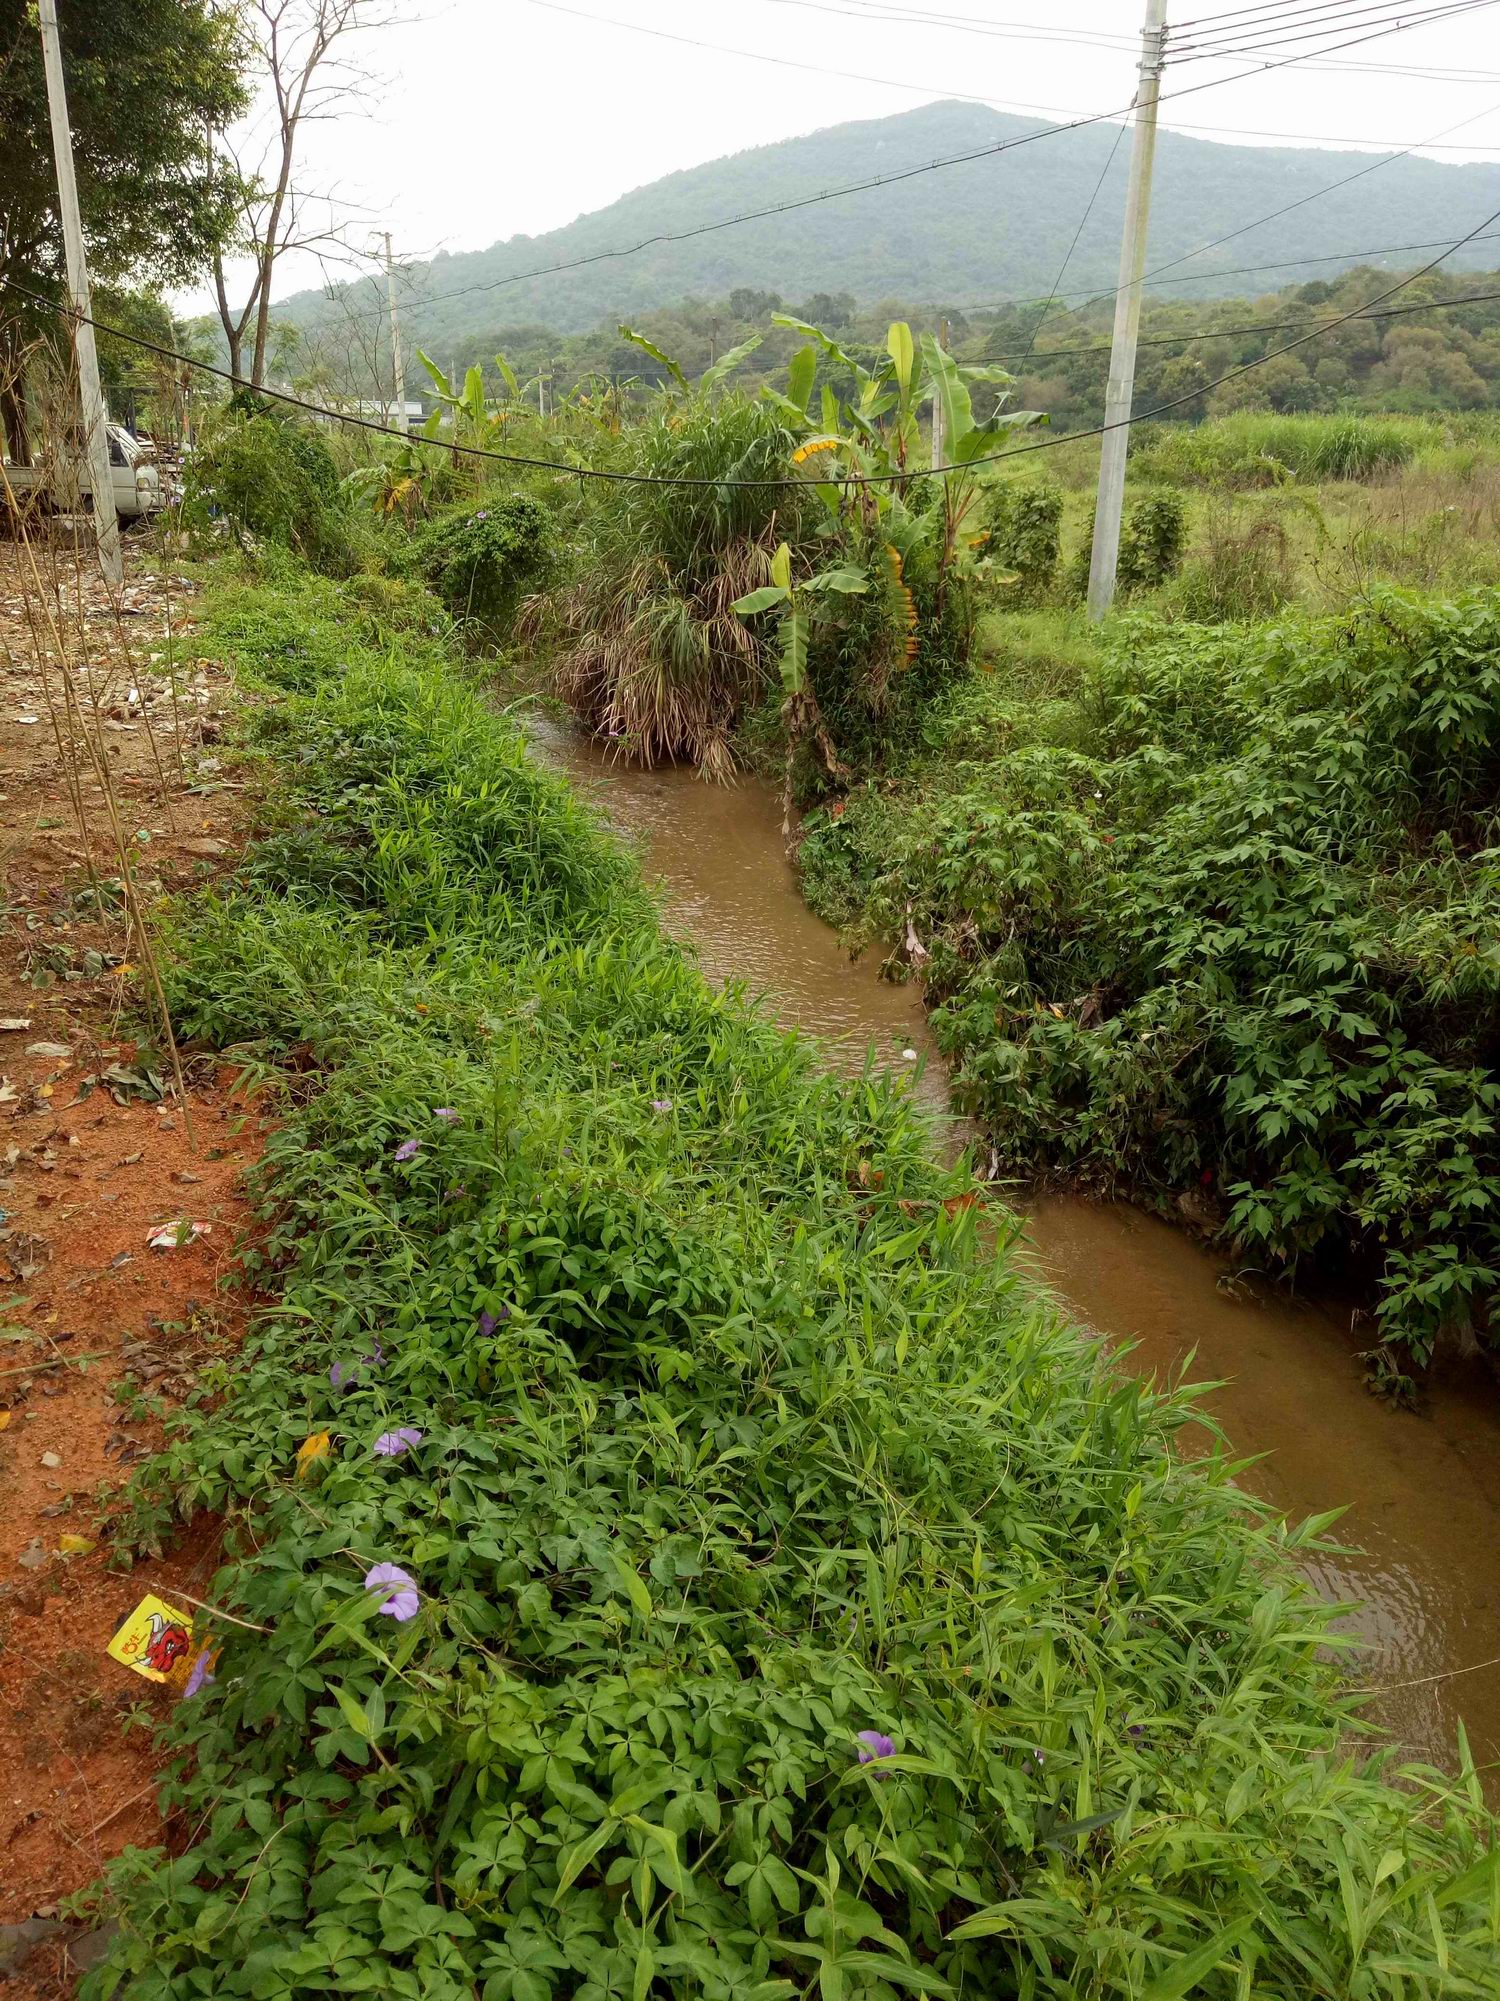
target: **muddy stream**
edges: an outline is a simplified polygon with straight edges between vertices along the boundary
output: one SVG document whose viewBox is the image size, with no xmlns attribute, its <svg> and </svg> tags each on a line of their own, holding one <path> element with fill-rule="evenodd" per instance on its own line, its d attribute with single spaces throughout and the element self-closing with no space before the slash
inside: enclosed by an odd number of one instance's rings
<svg viewBox="0 0 1500 2001">
<path fill-rule="evenodd" d="M 1347 1505 L 1336 1534 L 1358 1551 L 1309 1563 L 1309 1576 L 1329 1598 L 1361 1601 L 1350 1623 L 1369 1645 L 1349 1669 L 1367 1685 L 1387 1689 L 1376 1712 L 1416 1756 L 1450 1766 L 1460 1718 L 1479 1762 L 1500 1758 L 1500 1665 L 1454 1674 L 1500 1654 L 1500 1396 L 1482 1364 L 1447 1363 L 1416 1414 L 1395 1412 L 1365 1391 L 1347 1315 L 1278 1294 L 1221 1287 L 1229 1268 L 1180 1231 L 1127 1207 L 1051 1193 L 1028 1201 L 1019 1190 L 1014 1200 L 1027 1218 L 1026 1256 L 1040 1284 L 1073 1319 L 1113 1345 L 1131 1345 L 1130 1368 L 1165 1377 L 1194 1349 L 1193 1381 L 1225 1380 L 1206 1400 L 1235 1455 L 1264 1454 L 1241 1483 L 1293 1519 Z M 540 753 L 590 793 L 611 823 L 638 846 L 649 874 L 663 886 L 669 927 L 695 946 L 708 977 L 743 979 L 784 1023 L 818 1037 L 836 1066 L 859 1070 L 872 1044 L 880 1061 L 906 1073 L 936 1123 L 955 1133 L 943 1071 L 915 989 L 880 979 L 877 954 L 852 964 L 834 932 L 804 906 L 782 848 L 780 798 L 760 780 L 711 787 L 682 770 L 637 771 L 535 715 L 527 723 Z"/>
</svg>

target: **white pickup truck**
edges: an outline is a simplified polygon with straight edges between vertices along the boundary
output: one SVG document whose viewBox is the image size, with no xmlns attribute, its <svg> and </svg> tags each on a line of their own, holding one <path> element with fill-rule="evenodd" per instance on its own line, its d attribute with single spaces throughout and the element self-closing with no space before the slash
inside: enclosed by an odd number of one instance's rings
<svg viewBox="0 0 1500 2001">
<path fill-rule="evenodd" d="M 39 464 L 14 465 L 7 456 L 0 491 L 0 512 L 15 504 L 23 506 L 33 503 L 48 514 L 81 511 L 91 504 L 92 482 L 86 458 L 69 452 L 65 457 L 45 454 Z M 122 522 L 144 518 L 162 508 L 164 498 L 159 470 L 148 448 L 120 425 L 107 425 L 112 485 L 117 513 Z"/>
</svg>

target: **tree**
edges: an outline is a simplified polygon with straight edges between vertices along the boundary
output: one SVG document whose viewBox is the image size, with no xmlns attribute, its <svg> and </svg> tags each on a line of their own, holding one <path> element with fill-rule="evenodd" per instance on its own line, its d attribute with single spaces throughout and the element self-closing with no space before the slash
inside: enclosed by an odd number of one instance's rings
<svg viewBox="0 0 1500 2001">
<path fill-rule="evenodd" d="M 245 16 L 265 97 L 268 134 L 252 162 L 242 157 L 244 146 L 219 125 L 213 135 L 220 159 L 231 167 L 240 187 L 239 216 L 232 240 L 220 247 L 214 263 L 216 298 L 234 376 L 257 387 L 264 381 L 270 333 L 271 291 L 277 262 L 290 251 L 321 249 L 347 256 L 332 196 L 295 188 L 292 174 L 305 127 L 333 116 L 360 96 L 365 76 L 347 57 L 350 37 L 391 21 L 388 0 L 246 0 Z M 247 297 L 238 309 L 230 305 L 226 259 L 237 254 L 250 260 L 251 280 Z M 251 361 L 247 378 L 243 350 L 250 339 Z"/>
<path fill-rule="evenodd" d="M 226 125 L 246 102 L 240 76 L 242 44 L 234 16 L 214 0 L 59 0 L 58 10 L 82 214 L 93 274 L 104 282 L 182 283 L 203 268 L 232 220 L 233 182 L 223 162 L 204 158 L 204 127 Z M 34 7 L 25 0 L 0 0 L 0 277 L 51 297 L 60 288 L 63 255 L 43 63 Z M 21 293 L 0 289 L 0 382 L 7 386 L 0 407 L 13 445 L 24 444 L 24 422 L 16 389 L 23 346 L 51 319 Z"/>
</svg>

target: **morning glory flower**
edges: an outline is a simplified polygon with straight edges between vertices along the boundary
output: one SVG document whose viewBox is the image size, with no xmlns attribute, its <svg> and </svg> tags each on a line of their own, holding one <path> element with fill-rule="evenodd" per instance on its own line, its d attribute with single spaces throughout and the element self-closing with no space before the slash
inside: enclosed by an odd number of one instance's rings
<svg viewBox="0 0 1500 2001">
<path fill-rule="evenodd" d="M 378 1590 L 384 1594 L 377 1610 L 399 1622 L 407 1621 L 416 1615 L 420 1604 L 420 1596 L 414 1579 L 400 1567 L 391 1563 L 381 1563 L 372 1567 L 364 1577 L 365 1590 Z"/>
<path fill-rule="evenodd" d="M 195 1696 L 205 1685 L 214 1683 L 213 1664 L 217 1657 L 217 1651 L 205 1648 L 198 1655 L 189 1674 L 183 1693 L 185 1698 Z"/>
<path fill-rule="evenodd" d="M 670 1113 L 673 1108 L 673 1100 L 663 1098 L 661 1099 L 654 1099 L 650 1101 L 653 1112 L 660 1114 Z"/>
<path fill-rule="evenodd" d="M 486 1310 L 479 1316 L 478 1326 L 481 1333 L 485 1338 L 492 1337 L 499 1324 L 510 1319 L 510 1307 L 502 1303 L 497 1315 Z"/>
<path fill-rule="evenodd" d="M 420 1150 L 420 1141 L 414 1137 L 408 1139 L 396 1147 L 393 1158 L 398 1162 L 408 1161 L 415 1157 Z"/>
<path fill-rule="evenodd" d="M 461 1121 L 461 1114 L 456 1108 L 443 1107 L 433 1109 L 432 1116 L 436 1119 L 451 1123 Z"/>
<path fill-rule="evenodd" d="M 887 1735 L 874 1729 L 857 1732 L 857 1739 L 861 1747 L 858 1753 L 858 1762 L 862 1765 L 871 1763 L 895 1755 L 894 1741 Z"/>
<path fill-rule="evenodd" d="M 417 1428 L 405 1426 L 381 1434 L 374 1443 L 373 1450 L 377 1456 L 399 1456 L 407 1450 L 416 1448 L 422 1441 L 424 1434 Z"/>
<path fill-rule="evenodd" d="M 372 1340 L 371 1351 L 363 1357 L 353 1361 L 336 1361 L 330 1368 L 328 1373 L 330 1382 L 335 1389 L 352 1388 L 359 1380 L 366 1370 L 378 1370 L 384 1365 L 385 1357 L 382 1345 L 377 1337 Z"/>
</svg>

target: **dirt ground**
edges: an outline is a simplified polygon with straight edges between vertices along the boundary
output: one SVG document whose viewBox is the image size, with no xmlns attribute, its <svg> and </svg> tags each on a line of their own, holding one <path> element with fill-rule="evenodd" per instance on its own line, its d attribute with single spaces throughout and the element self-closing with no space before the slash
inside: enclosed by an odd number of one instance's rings
<svg viewBox="0 0 1500 2001">
<path fill-rule="evenodd" d="M 158 1406 L 182 1398 L 200 1367 L 233 1346 L 244 1319 L 244 1296 L 220 1290 L 248 1215 L 238 1181 L 257 1150 L 256 1124 L 212 1065 L 188 1062 L 184 1106 L 162 1043 L 145 1016 L 150 985 L 120 898 L 122 838 L 143 904 L 222 870 L 235 841 L 242 794 L 221 774 L 215 746 L 230 699 L 225 675 L 194 655 L 188 584 L 132 556 L 115 604 L 68 551 L 38 552 L 38 576 L 18 544 L 0 541 L 0 1419 L 0 1994 L 5 2001 L 71 1995 L 90 1940 L 56 1916 L 59 1900 L 92 1882 L 113 1854 L 167 1839 L 154 1806 L 154 1726 L 181 1695 L 120 1665 L 104 1651 L 118 1624 L 148 1590 L 171 1601 L 204 1596 L 217 1559 L 213 1524 L 196 1525 L 165 1558 L 128 1568 L 113 1548 L 112 1494 L 159 1436 Z M 151 1249 L 150 1232 L 177 1222 L 209 1225 L 193 1242 Z"/>
</svg>

